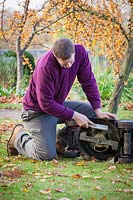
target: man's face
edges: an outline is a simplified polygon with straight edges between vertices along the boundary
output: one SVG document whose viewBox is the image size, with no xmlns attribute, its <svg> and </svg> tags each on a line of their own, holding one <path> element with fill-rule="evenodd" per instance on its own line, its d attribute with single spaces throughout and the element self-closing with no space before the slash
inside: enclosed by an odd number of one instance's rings
<svg viewBox="0 0 133 200">
<path fill-rule="evenodd" d="M 60 58 L 56 57 L 57 60 L 61 66 L 61 67 L 66 68 L 70 68 L 74 62 L 75 60 L 75 54 L 72 54 L 70 58 L 65 60 Z"/>
</svg>

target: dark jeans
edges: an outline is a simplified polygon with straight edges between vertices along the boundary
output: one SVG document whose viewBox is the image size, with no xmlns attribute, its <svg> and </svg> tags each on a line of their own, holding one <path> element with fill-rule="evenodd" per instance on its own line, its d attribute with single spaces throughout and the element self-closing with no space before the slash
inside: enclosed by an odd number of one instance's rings
<svg viewBox="0 0 133 200">
<path fill-rule="evenodd" d="M 19 153 L 28 157 L 31 158 L 39 160 L 50 160 L 56 158 L 56 128 L 57 124 L 61 122 L 62 120 L 51 115 L 40 113 L 39 113 L 32 111 L 24 111 L 22 114 L 22 119 L 24 122 L 25 131 L 21 131 L 17 136 L 15 140 L 15 146 Z M 83 114 L 87 116 L 88 118 L 92 118 L 96 116 L 90 104 L 88 103 L 79 102 L 73 101 L 66 101 L 63 105 L 73 110 Z"/>
</svg>

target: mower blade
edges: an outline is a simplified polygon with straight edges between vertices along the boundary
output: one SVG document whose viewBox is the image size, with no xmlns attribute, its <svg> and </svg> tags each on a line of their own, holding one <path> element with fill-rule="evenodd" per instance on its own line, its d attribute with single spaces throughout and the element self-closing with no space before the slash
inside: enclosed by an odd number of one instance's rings
<svg viewBox="0 0 133 200">
<path fill-rule="evenodd" d="M 89 127 L 96 129 L 102 130 L 106 130 L 107 132 L 108 128 L 108 125 L 98 124 L 95 123 L 93 127 L 93 125 L 89 125 Z"/>
</svg>

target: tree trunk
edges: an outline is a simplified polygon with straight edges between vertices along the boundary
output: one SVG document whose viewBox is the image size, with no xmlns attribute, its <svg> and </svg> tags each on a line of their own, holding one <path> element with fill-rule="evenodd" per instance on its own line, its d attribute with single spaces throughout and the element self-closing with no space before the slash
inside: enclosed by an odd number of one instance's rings
<svg viewBox="0 0 133 200">
<path fill-rule="evenodd" d="M 132 61 L 133 55 L 133 39 L 132 39 L 128 41 L 128 46 L 124 61 L 122 65 L 122 66 L 118 80 L 115 86 L 113 94 L 111 98 L 111 100 L 109 104 L 109 112 L 116 113 L 117 113 L 118 109 L 118 105 L 119 105 L 122 93 L 123 87 L 124 89 L 124 84 L 128 79 L 129 75 L 131 71 L 131 69 L 133 66 L 133 59 Z"/>
<path fill-rule="evenodd" d="M 22 86 L 23 71 L 23 55 L 24 51 L 21 50 L 21 36 L 18 36 L 17 40 L 16 41 L 16 47 L 17 61 L 17 77 L 16 90 L 16 94 L 19 94 L 21 90 Z"/>
<path fill-rule="evenodd" d="M 19 52 L 17 52 L 17 77 L 16 90 L 16 94 L 19 94 L 21 90 L 22 86 L 23 71 L 23 57 L 22 56 L 24 55 Z"/>
</svg>

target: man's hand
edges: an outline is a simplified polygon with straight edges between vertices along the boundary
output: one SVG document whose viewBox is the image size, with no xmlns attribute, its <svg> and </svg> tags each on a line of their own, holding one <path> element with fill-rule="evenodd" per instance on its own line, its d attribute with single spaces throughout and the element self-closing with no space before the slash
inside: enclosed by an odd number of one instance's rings
<svg viewBox="0 0 133 200">
<path fill-rule="evenodd" d="M 109 112 L 103 112 L 99 109 L 96 109 L 95 112 L 98 118 L 105 119 L 113 119 L 118 120 L 117 115 Z"/>
<path fill-rule="evenodd" d="M 95 124 L 91 121 L 84 115 L 75 111 L 72 119 L 75 120 L 78 125 L 82 127 L 88 128 L 90 126 L 88 125 L 93 125 Z"/>
</svg>

